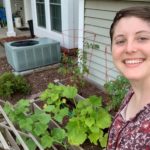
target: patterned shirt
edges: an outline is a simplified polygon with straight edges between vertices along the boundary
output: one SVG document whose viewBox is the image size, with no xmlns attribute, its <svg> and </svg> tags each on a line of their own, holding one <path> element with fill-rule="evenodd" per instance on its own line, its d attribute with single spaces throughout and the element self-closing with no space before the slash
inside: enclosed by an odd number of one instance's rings
<svg viewBox="0 0 150 150">
<path fill-rule="evenodd" d="M 129 91 L 129 92 L 125 98 L 123 103 L 120 109 L 116 115 L 112 124 L 109 131 L 109 136 L 108 141 L 107 150 L 150 150 L 150 103 L 145 106 L 140 112 L 136 114 L 136 116 L 127 121 L 123 117 L 127 106 L 133 94 L 134 94 L 133 91 Z"/>
</svg>

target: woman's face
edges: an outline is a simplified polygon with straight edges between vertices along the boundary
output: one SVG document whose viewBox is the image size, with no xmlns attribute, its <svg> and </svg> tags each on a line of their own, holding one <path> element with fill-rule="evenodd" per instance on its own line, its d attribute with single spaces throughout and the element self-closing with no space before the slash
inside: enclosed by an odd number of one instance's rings
<svg viewBox="0 0 150 150">
<path fill-rule="evenodd" d="M 150 24 L 147 22 L 140 19 L 136 17 L 125 17 L 127 18 L 122 18 L 117 24 L 115 27 L 112 42 L 112 53 L 114 62 L 116 66 L 124 76 L 130 80 L 136 80 L 150 78 Z"/>
</svg>

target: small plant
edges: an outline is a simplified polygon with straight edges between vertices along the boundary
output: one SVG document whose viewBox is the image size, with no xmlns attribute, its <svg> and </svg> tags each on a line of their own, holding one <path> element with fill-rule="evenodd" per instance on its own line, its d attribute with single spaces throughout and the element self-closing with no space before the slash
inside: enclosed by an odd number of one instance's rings
<svg viewBox="0 0 150 150">
<path fill-rule="evenodd" d="M 124 77 L 123 76 L 119 76 L 115 79 L 117 80 L 107 82 L 104 86 L 110 97 L 110 102 L 108 104 L 108 109 L 111 110 L 117 111 L 120 106 L 125 95 L 126 94 L 130 87 L 129 81 Z"/>
<path fill-rule="evenodd" d="M 0 76 L 0 97 L 4 98 L 5 99 L 10 97 L 14 94 L 18 92 L 19 93 L 27 94 L 30 90 L 30 86 L 29 85 L 25 79 L 24 77 L 20 76 L 16 76 L 12 73 L 8 72 L 6 72 L 1 75 Z"/>
<path fill-rule="evenodd" d="M 62 61 L 59 71 L 58 69 L 58 72 L 65 76 L 69 76 L 70 77 L 71 85 L 75 86 L 76 87 L 81 88 L 83 87 L 85 82 L 84 81 L 84 75 L 89 73 L 89 71 L 86 64 L 86 53 L 83 53 L 83 55 L 78 53 L 78 59 L 80 60 L 80 64 L 78 61 L 75 57 L 73 57 L 69 56 L 64 53 L 63 52 Z"/>
</svg>

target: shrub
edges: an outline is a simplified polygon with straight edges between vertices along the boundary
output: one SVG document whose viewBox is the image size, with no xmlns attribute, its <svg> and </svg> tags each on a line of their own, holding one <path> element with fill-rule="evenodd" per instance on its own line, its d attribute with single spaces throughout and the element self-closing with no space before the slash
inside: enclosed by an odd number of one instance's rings
<svg viewBox="0 0 150 150">
<path fill-rule="evenodd" d="M 24 77 L 20 76 L 21 75 L 16 76 L 12 73 L 8 72 L 6 72 L 1 75 L 0 76 L 0 97 L 4 98 L 5 99 L 10 97 L 14 94 L 18 92 L 19 93 L 27 94 L 30 90 L 30 86 L 27 82 Z"/>
<path fill-rule="evenodd" d="M 111 110 L 117 111 L 120 106 L 125 95 L 129 89 L 130 87 L 129 81 L 124 77 L 123 76 L 119 76 L 116 78 L 117 79 L 112 81 L 107 82 L 104 86 L 110 97 L 110 102 L 108 104 L 108 109 Z"/>
</svg>

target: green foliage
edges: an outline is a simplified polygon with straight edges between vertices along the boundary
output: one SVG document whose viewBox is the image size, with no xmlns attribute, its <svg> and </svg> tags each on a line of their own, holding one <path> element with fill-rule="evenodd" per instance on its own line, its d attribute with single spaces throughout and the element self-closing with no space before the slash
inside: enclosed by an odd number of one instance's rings
<svg viewBox="0 0 150 150">
<path fill-rule="evenodd" d="M 84 143 L 86 139 L 89 139 L 92 144 L 93 142 L 96 146 L 99 142 L 102 147 L 106 147 L 107 140 L 106 135 L 107 137 L 107 133 L 104 133 L 104 129 L 109 128 L 109 127 L 111 123 L 111 117 L 107 110 L 102 107 L 102 99 L 98 97 L 94 96 L 93 96 L 81 101 L 79 101 L 75 109 L 74 110 L 74 115 L 69 121 L 66 127 L 68 135 L 68 139 L 69 143 L 75 145 L 79 145 Z"/>
<path fill-rule="evenodd" d="M 75 97 L 77 94 L 77 90 L 75 87 L 59 85 L 49 84 L 47 89 L 42 93 L 40 97 L 44 104 L 43 109 L 34 109 L 34 111 L 31 110 L 30 102 L 23 99 L 17 102 L 14 106 L 8 103 L 4 107 L 5 112 L 7 113 L 10 118 L 15 124 L 17 126 L 22 130 L 26 132 L 31 132 L 40 142 L 45 149 L 50 147 L 54 144 L 60 144 L 66 148 L 67 146 L 66 141 L 70 144 L 76 145 L 80 145 L 89 139 L 91 143 L 95 144 L 99 144 L 103 147 L 106 147 L 107 139 L 108 135 L 106 129 L 110 127 L 111 121 L 111 117 L 107 110 L 102 107 L 102 101 L 101 97 L 92 96 L 84 100 L 81 100 L 77 102 L 75 101 Z M 35 149 L 36 147 L 32 140 L 28 138 L 25 138 L 26 142 L 30 148 Z M 62 128 L 55 127 L 49 128 L 49 126 L 52 122 L 52 119 L 59 123 Z M 68 115 L 68 121 L 64 125 L 63 119 Z"/>
<path fill-rule="evenodd" d="M 49 123 L 51 122 L 51 118 L 50 114 L 45 113 L 43 110 L 35 109 L 35 111 L 31 111 L 30 108 L 30 104 L 29 100 L 21 99 L 21 100 L 17 102 L 14 106 L 12 104 L 8 103 L 5 104 L 4 109 L 5 111 L 16 126 L 20 126 L 18 127 L 23 131 L 27 132 L 31 132 L 34 136 L 38 137 L 39 140 L 43 147 L 46 148 L 51 147 L 53 143 L 62 143 L 66 136 L 65 130 L 63 129 L 53 128 L 49 133 Z M 24 138 L 24 141 L 25 139 L 27 145 L 33 150 L 37 149 L 34 143 L 31 139 L 27 138 Z M 57 135 L 62 135 L 60 136 Z"/>
<path fill-rule="evenodd" d="M 4 98 L 4 99 L 8 98 L 14 94 L 17 93 L 21 93 L 26 94 L 30 91 L 30 87 L 26 80 L 21 76 L 16 76 L 12 73 L 8 72 L 6 72 L 1 75 L 0 76 L 0 97 Z"/>
<path fill-rule="evenodd" d="M 107 82 L 104 86 L 110 97 L 110 101 L 108 105 L 108 109 L 110 110 L 114 110 L 117 111 L 120 106 L 125 95 L 129 89 L 130 87 L 129 81 L 125 78 L 123 76 L 119 76 L 115 79 L 117 80 Z"/>
<path fill-rule="evenodd" d="M 65 76 L 70 76 L 71 80 L 70 80 L 72 85 L 76 87 L 81 88 L 83 87 L 85 83 L 84 80 L 84 75 L 89 73 L 88 66 L 87 68 L 86 62 L 87 58 L 86 60 L 86 53 L 80 54 L 78 52 L 78 60 L 76 58 L 69 56 L 65 54 L 62 55 L 62 62 L 60 67 L 58 71 L 60 73 Z M 78 61 L 79 59 L 80 61 L 79 63 Z"/>
<path fill-rule="evenodd" d="M 100 48 L 98 44 L 90 43 L 86 41 L 84 43 L 84 48 L 90 49 L 94 49 L 99 50 L 99 48 Z"/>
</svg>

